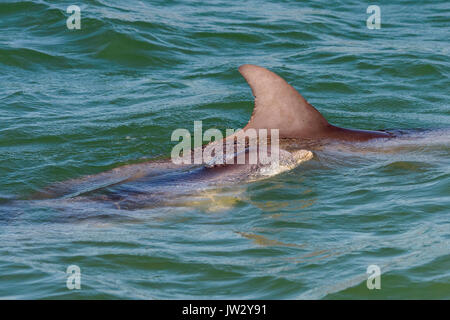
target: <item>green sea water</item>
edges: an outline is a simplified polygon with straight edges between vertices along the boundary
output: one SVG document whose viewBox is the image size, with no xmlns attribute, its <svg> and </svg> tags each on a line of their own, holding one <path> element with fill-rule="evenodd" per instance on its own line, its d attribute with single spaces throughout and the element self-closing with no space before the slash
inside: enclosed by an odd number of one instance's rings
<svg viewBox="0 0 450 320">
<path fill-rule="evenodd" d="M 450 5 L 448 1 L 309 1 L 166 1 L 90 1 L 0 0 L 0 298 L 13 299 L 232 299 L 450 299 L 450 111 L 449 104 Z M 168 157 L 174 144 L 170 133 L 179 127 L 193 131 L 193 120 L 202 120 L 204 128 L 243 128 L 254 109 L 252 93 L 236 68 L 246 63 L 264 66 L 284 77 L 335 125 L 363 129 L 382 129 L 408 133 L 404 138 L 372 142 L 355 148 L 343 145 L 327 150 L 316 150 L 313 159 L 290 171 L 261 181 L 242 183 L 186 197 L 175 205 L 160 205 L 134 210 L 93 206 L 81 203 L 57 207 L 31 199 L 34 193 L 51 184 L 106 171 L 120 166 Z M 68 5 L 81 7 L 81 30 L 69 30 L 66 25 Z M 68 290 L 66 268 L 76 264 L 81 270 L 81 290 Z M 381 10 L 381 29 L 367 29 L 368 5 L 377 4 Z M 377 265 L 381 272 L 381 289 L 369 290 L 366 284 L 369 265 Z"/>
</svg>

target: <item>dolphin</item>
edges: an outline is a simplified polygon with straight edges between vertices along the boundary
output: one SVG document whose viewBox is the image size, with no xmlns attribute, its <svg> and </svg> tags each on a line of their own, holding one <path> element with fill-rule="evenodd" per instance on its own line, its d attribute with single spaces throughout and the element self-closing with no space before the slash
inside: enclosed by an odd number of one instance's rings
<svg viewBox="0 0 450 320">
<path fill-rule="evenodd" d="M 281 77 L 265 68 L 254 65 L 246 64 L 239 67 L 239 71 L 248 83 L 255 98 L 254 110 L 248 123 L 241 131 L 245 134 L 250 129 L 264 129 L 269 130 L 278 129 L 280 145 L 280 160 L 275 167 L 270 164 L 262 163 L 259 158 L 257 164 L 225 164 L 205 163 L 198 165 L 173 164 L 170 160 L 148 162 L 120 167 L 104 173 L 55 184 L 43 190 L 33 197 L 34 199 L 51 198 L 62 198 L 74 201 L 109 201 L 114 203 L 117 208 L 139 208 L 148 206 L 152 203 L 162 203 L 169 197 L 187 193 L 214 185 L 226 183 L 256 180 L 269 177 L 294 168 L 313 157 L 313 151 L 332 141 L 353 142 L 362 142 L 374 139 L 389 139 L 395 136 L 394 133 L 382 131 L 372 131 L 342 128 L 332 125 L 296 90 Z M 220 141 L 215 141 L 201 148 L 205 149 L 208 145 L 224 143 L 236 138 L 236 133 Z M 245 152 L 247 160 L 254 151 L 246 146 Z M 237 144 L 230 157 L 237 157 Z"/>
</svg>

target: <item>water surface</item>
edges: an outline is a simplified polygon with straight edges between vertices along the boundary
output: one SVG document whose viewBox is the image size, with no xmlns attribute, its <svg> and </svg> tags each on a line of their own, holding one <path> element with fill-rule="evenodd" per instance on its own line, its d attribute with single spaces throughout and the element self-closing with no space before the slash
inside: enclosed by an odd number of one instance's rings
<svg viewBox="0 0 450 320">
<path fill-rule="evenodd" d="M 100 298 L 166 299 L 181 298 L 307 299 L 364 298 L 450 298 L 449 139 L 450 116 L 449 101 L 449 5 L 447 1 L 379 1 L 383 23 L 378 31 L 366 28 L 367 4 L 357 1 L 333 3 L 323 0 L 311 2 L 250 0 L 244 3 L 225 1 L 82 1 L 81 6 L 82 30 L 68 30 L 66 25 L 68 1 L 5 0 L 0 3 L 0 229 L 0 297 L 11 299 Z M 236 69 L 243 63 L 262 65 L 278 73 L 293 85 L 334 125 L 364 129 L 399 129 L 411 133 L 409 138 L 372 143 L 362 146 L 340 146 L 316 152 L 314 159 L 291 171 L 271 178 L 190 195 L 175 203 L 132 210 L 75 203 L 55 204 L 26 199 L 50 184 L 102 172 L 124 165 L 168 156 L 174 143 L 170 141 L 171 132 L 179 127 L 193 130 L 193 120 L 203 120 L 204 128 L 241 128 L 247 123 L 254 104 L 250 89 Z M 66 288 L 66 267 L 78 264 L 82 273 L 82 289 L 71 291 Z M 367 267 L 373 263 L 381 268 L 381 290 L 366 289 Z"/>
</svg>

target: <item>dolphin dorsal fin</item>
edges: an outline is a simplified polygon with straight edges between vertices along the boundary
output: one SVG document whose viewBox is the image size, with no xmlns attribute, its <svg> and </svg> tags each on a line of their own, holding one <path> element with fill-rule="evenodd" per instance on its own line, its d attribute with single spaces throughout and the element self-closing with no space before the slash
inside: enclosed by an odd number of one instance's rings
<svg viewBox="0 0 450 320">
<path fill-rule="evenodd" d="M 279 129 L 279 136 L 284 138 L 305 137 L 305 138 L 319 136 L 330 126 L 325 118 L 311 105 L 290 85 L 283 79 L 274 73 L 262 67 L 247 64 L 239 67 L 239 71 L 248 83 L 255 98 L 255 106 L 250 120 L 243 130 L 251 128 L 258 129 Z"/>
</svg>

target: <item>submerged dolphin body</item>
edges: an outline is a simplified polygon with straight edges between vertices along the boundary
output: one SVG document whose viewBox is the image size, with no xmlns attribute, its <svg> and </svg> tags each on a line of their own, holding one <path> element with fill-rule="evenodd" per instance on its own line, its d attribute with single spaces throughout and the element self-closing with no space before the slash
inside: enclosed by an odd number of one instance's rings
<svg viewBox="0 0 450 320">
<path fill-rule="evenodd" d="M 259 163 L 255 164 L 193 165 L 176 165 L 170 161 L 150 162 L 120 167 L 104 173 L 53 185 L 40 193 L 38 198 L 62 198 L 73 201 L 87 201 L 112 202 L 119 208 L 132 208 L 145 207 L 158 202 L 164 202 L 167 197 L 174 196 L 219 184 L 264 178 L 294 168 L 303 162 L 311 159 L 313 154 L 310 150 L 316 150 L 329 141 L 353 142 L 391 138 L 392 134 L 380 131 L 369 131 L 340 128 L 332 125 L 289 84 L 276 74 L 264 68 L 253 65 L 243 65 L 238 69 L 250 86 L 255 97 L 255 107 L 249 122 L 243 129 L 244 133 L 250 129 L 278 129 L 280 141 L 280 162 L 276 167 Z M 233 135 L 225 138 L 222 142 L 234 139 Z M 252 151 L 246 148 L 247 158 Z"/>
<path fill-rule="evenodd" d="M 288 151 L 281 149 L 277 165 L 260 163 L 254 164 L 212 165 L 175 165 L 169 161 L 149 162 L 124 166 L 102 173 L 55 184 L 43 190 L 32 198 L 37 199 L 51 199 L 60 198 L 63 202 L 81 203 L 85 202 L 110 204 L 114 207 L 120 209 L 131 209 L 148 208 L 169 205 L 176 205 L 179 201 L 183 202 L 190 197 L 196 197 L 210 192 L 212 187 L 226 187 L 231 184 L 260 180 L 292 169 L 313 157 L 313 153 L 307 150 L 299 149 Z M 255 150 L 247 151 L 248 155 Z"/>
</svg>

